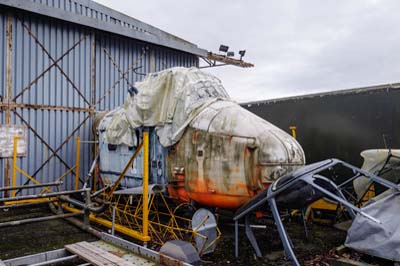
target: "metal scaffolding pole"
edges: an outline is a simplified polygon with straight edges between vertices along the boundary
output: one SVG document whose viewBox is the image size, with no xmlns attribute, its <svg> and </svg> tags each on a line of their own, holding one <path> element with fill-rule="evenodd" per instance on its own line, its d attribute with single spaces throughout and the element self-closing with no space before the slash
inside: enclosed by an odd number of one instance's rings
<svg viewBox="0 0 400 266">
<path fill-rule="evenodd" d="M 32 218 L 20 220 L 12 221 L 1 223 L 0 224 L 0 228 L 5 227 L 11 226 L 15 226 L 30 223 L 39 222 L 64 218 L 76 216 L 83 215 L 83 212 L 79 213 L 73 213 L 61 214 L 43 217 Z"/>
</svg>

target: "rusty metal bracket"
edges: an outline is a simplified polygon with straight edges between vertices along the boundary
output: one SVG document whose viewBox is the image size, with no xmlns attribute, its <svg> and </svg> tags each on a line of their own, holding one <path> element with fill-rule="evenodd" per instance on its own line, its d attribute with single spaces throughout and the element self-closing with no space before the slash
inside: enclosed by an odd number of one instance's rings
<svg viewBox="0 0 400 266">
<path fill-rule="evenodd" d="M 133 83 L 132 85 L 127 78 L 124 76 L 128 73 L 126 72 L 122 72 L 121 68 L 120 67 L 116 62 L 112 56 L 111 55 L 109 51 L 105 48 L 103 48 L 104 53 L 107 55 L 109 59 L 120 74 L 123 80 L 124 79 L 126 81 L 129 86 L 133 87 Z"/>
<path fill-rule="evenodd" d="M 80 38 L 81 39 L 70 48 L 61 55 L 58 59 L 54 59 L 45 46 L 41 43 L 37 37 L 32 31 L 23 21 L 20 17 L 17 16 L 17 19 L 21 22 L 22 26 L 26 29 L 28 33 L 34 40 L 38 46 L 39 46 L 52 62 L 43 72 L 32 81 L 31 81 L 27 87 L 26 87 L 12 99 L 14 101 L 19 97 L 26 91 L 31 88 L 33 84 L 34 84 L 46 73 L 54 66 L 55 66 L 72 86 L 78 93 L 87 104 L 90 105 L 90 103 L 75 84 L 58 64 L 65 56 L 82 42 L 90 34 L 86 34 Z"/>
<path fill-rule="evenodd" d="M 45 141 L 31 125 L 21 116 L 18 112 L 14 111 L 15 115 L 22 121 L 22 123 L 26 125 L 34 134 L 50 151 L 54 153 L 55 152 L 53 148 Z M 66 168 L 68 169 L 72 168 L 57 154 L 55 155 Z M 75 174 L 74 171 L 73 174 Z"/>
<path fill-rule="evenodd" d="M 86 113 L 94 112 L 94 107 L 86 108 L 76 107 L 64 106 L 44 105 L 32 104 L 20 103 L 16 103 L 12 101 L 10 102 L 0 101 L 0 110 L 3 109 L 14 110 L 18 108 L 23 109 L 45 110 L 55 110 L 62 111 L 83 112 L 88 112 Z"/>
<path fill-rule="evenodd" d="M 209 52 L 207 56 L 208 57 L 199 57 L 202 59 L 208 64 L 208 66 L 204 66 L 199 68 L 206 68 L 230 65 L 236 66 L 244 68 L 249 68 L 254 67 L 254 64 L 246 62 L 240 59 L 237 59 L 223 55 L 217 54 L 210 52 Z M 218 65 L 217 62 L 221 62 Z"/>
<path fill-rule="evenodd" d="M 62 144 L 55 149 L 52 153 L 41 165 L 34 173 L 32 176 L 32 177 L 36 177 L 36 176 L 43 168 L 53 157 L 57 155 L 57 154 L 62 148 L 72 137 L 85 123 L 91 116 L 89 115 L 87 116 L 86 116 L 84 120 L 69 134 Z M 28 185 L 30 182 L 29 178 L 23 185 Z M 17 190 L 17 194 L 21 191 L 19 190 L 18 192 Z"/>
<path fill-rule="evenodd" d="M 117 69 L 120 74 L 121 75 L 119 79 L 115 81 L 113 85 L 101 96 L 100 96 L 95 105 L 99 105 L 100 104 L 102 100 L 104 100 L 106 96 L 111 94 L 111 93 L 120 82 L 124 79 L 127 83 L 130 86 L 134 86 L 129 83 L 129 82 L 125 76 L 131 71 L 131 70 L 135 72 L 135 73 L 140 75 L 140 73 L 137 73 L 135 71 L 137 68 L 138 63 L 142 60 L 145 55 L 147 50 L 148 50 L 148 47 L 143 47 L 142 49 L 142 53 L 138 59 L 130 65 L 128 67 L 123 73 L 120 68 L 113 58 L 111 56 L 107 49 L 103 48 L 103 50 L 112 62 L 113 64 Z"/>
</svg>

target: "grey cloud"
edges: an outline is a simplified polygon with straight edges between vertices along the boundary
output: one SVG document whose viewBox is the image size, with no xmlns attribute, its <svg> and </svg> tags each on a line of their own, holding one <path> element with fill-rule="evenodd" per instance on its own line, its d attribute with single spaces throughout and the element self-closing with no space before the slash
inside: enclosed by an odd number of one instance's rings
<svg viewBox="0 0 400 266">
<path fill-rule="evenodd" d="M 244 47 L 247 51 L 245 59 L 257 65 L 252 69 L 242 69 L 231 66 L 207 70 L 220 78 L 234 100 L 241 101 L 258 100 L 324 91 L 394 82 L 398 80 L 400 69 L 400 54 L 396 51 L 400 43 L 399 25 L 400 19 L 396 12 L 400 7 L 400 1 L 358 0 L 347 1 L 321 0 L 253 1 L 226 0 L 214 1 L 210 0 L 198 1 L 193 0 L 181 1 L 174 0 L 168 1 L 149 0 L 145 1 L 99 0 L 97 1 L 195 43 L 206 49 L 216 51 L 221 43 L 227 44 L 236 52 Z"/>
</svg>

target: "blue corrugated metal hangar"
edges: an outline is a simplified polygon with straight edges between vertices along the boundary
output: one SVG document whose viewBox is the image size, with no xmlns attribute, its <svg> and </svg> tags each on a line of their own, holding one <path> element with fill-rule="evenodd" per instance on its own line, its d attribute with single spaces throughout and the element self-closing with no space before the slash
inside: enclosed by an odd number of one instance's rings
<svg viewBox="0 0 400 266">
<path fill-rule="evenodd" d="M 0 124 L 21 124 L 27 128 L 28 150 L 25 157 L 19 158 L 17 163 L 20 168 L 43 183 L 54 181 L 74 165 L 75 161 L 76 135 L 82 139 L 81 154 L 80 173 L 87 173 L 94 153 L 89 145 L 85 145 L 84 140 L 92 139 L 91 123 L 93 115 L 98 111 L 112 109 L 122 104 L 129 89 L 137 81 L 142 80 L 145 74 L 176 66 L 190 67 L 199 65 L 199 57 L 207 57 L 207 51 L 199 48 L 196 45 L 149 25 L 91 1 L 80 0 L 26 1 L 0 0 L 0 7 L 0 95 Z M 12 158 L 1 158 L 0 163 L 0 186 L 10 186 Z M 74 179 L 65 178 L 64 189 L 71 188 Z M 17 185 L 22 185 L 27 179 L 18 172 Z M 30 189 L 23 192 L 30 194 L 37 191 Z M 69 173 L 74 175 L 74 169 Z"/>
</svg>

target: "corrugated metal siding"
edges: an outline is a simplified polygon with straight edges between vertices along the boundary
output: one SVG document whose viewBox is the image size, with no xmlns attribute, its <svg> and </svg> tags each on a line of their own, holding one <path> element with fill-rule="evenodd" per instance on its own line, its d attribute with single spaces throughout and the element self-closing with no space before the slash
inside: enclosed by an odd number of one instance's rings
<svg viewBox="0 0 400 266">
<path fill-rule="evenodd" d="M 54 60 L 58 59 L 61 55 L 76 43 L 86 34 L 85 30 L 78 26 L 54 21 L 50 21 L 44 18 L 29 16 L 19 14 L 13 17 L 13 71 L 12 96 L 17 95 L 46 69 L 50 66 L 53 62 L 40 46 L 36 43 L 34 37 L 29 35 L 27 27 L 45 48 Z M 30 103 L 44 105 L 65 106 L 87 108 L 88 106 L 67 80 L 66 76 L 71 80 L 87 99 L 91 99 L 91 81 L 90 77 L 91 63 L 91 40 L 90 35 L 64 57 L 58 64 L 66 75 L 54 66 L 29 89 L 20 97 L 16 99 L 16 103 Z M 58 110 L 43 110 L 25 109 L 20 108 L 16 110 L 37 132 L 49 145 L 54 151 L 63 143 L 65 139 L 88 114 L 82 113 Z M 52 153 L 30 129 L 28 135 L 29 152 L 27 158 L 21 158 L 18 163 L 22 169 L 31 174 L 36 172 Z M 59 159 L 54 156 L 35 176 L 41 182 L 52 182 L 68 169 L 61 163 Z M 74 166 L 75 141 L 73 137 L 58 153 L 64 159 L 68 166 Z M 83 139 L 90 139 L 88 122 L 82 129 L 75 134 Z M 82 156 L 83 173 L 87 172 L 88 156 Z M 66 178 L 64 188 L 72 188 L 72 178 Z M 22 124 L 21 119 L 12 114 L 12 123 Z M 90 154 L 90 148 L 82 145 L 82 154 Z M 26 178 L 20 175 L 17 183 L 22 184 Z"/>
<path fill-rule="evenodd" d="M 179 66 L 189 67 L 194 66 L 198 66 L 198 58 L 195 56 L 187 56 L 186 54 L 182 54 L 181 52 L 173 50 L 167 51 L 164 49 L 160 48 L 156 48 L 154 49 L 155 57 L 157 58 L 155 66 L 156 70 L 157 71 L 158 71 L 169 68 Z"/>
<path fill-rule="evenodd" d="M 88 4 L 90 2 L 83 3 L 82 1 L 66 0 L 33 0 L 33 2 L 42 4 L 47 6 L 61 9 L 65 11 L 80 15 L 101 21 L 115 24 L 135 30 L 145 32 L 149 32 L 137 25 L 132 24 L 127 20 L 123 20 L 116 18 L 111 15 L 104 12 L 104 8 L 96 3 L 92 3 Z"/>
<path fill-rule="evenodd" d="M 111 95 L 100 102 L 97 109 L 101 110 L 112 109 L 120 105 L 124 100 L 130 86 L 136 82 L 143 80 L 144 76 L 143 74 L 151 72 L 151 62 L 152 52 L 154 55 L 154 71 L 158 71 L 172 67 L 178 66 L 189 67 L 198 65 L 198 60 L 197 56 L 192 55 L 178 51 L 155 46 L 123 37 L 112 35 L 97 33 L 95 38 L 96 40 L 96 93 L 95 97 L 96 101 L 104 95 Z M 135 73 L 133 69 L 137 67 L 141 67 Z"/>
<path fill-rule="evenodd" d="M 12 7 L 56 19 L 61 19 L 70 23 L 74 23 L 112 34 L 116 34 L 149 43 L 182 51 L 199 56 L 207 56 L 207 51 L 198 47 L 194 44 L 170 34 L 150 25 L 90 0 L 0 0 L 0 5 Z"/>
<path fill-rule="evenodd" d="M 124 100 L 130 84 L 143 79 L 142 75 L 136 74 L 131 70 L 121 79 L 121 72 L 125 72 L 130 66 L 135 65 L 143 67 L 136 71 L 142 73 L 149 73 L 151 65 L 151 53 L 154 53 L 154 66 L 156 71 L 174 66 L 198 66 L 198 57 L 183 52 L 155 46 L 131 39 L 119 36 L 91 30 L 81 26 L 19 12 L 12 15 L 13 34 L 12 79 L 12 93 L 13 97 L 19 93 L 53 63 L 48 56 L 29 34 L 27 29 L 23 27 L 23 23 L 27 26 L 55 60 L 87 34 L 86 38 L 63 58 L 58 64 L 68 77 L 82 93 L 89 102 L 98 102 L 99 98 L 105 95 L 107 96 L 95 106 L 96 110 L 112 109 L 122 104 Z M 60 70 L 53 66 L 43 77 L 21 96 L 17 98 L 16 103 L 87 108 L 89 107 Z M 88 112 L 75 112 L 64 110 L 37 110 L 17 107 L 17 111 L 48 144 L 54 151 L 58 148 L 72 131 L 88 116 Z M 32 131 L 28 130 L 28 138 L 29 148 L 27 157 L 18 159 L 18 165 L 28 173 L 32 175 L 52 153 Z M 65 161 L 68 166 L 73 166 L 75 162 L 75 137 L 80 136 L 82 140 L 91 140 L 91 118 L 86 122 L 57 154 Z M 44 168 L 38 172 L 36 176 L 40 182 L 50 182 L 55 180 L 67 170 L 66 166 L 54 156 Z M 0 36 L 0 54 L 2 62 L 0 69 L 1 92 L 4 96 L 5 82 L 5 15 L 0 13 L 0 26 L 2 30 Z M 92 158 L 92 151 L 90 145 L 81 144 L 81 177 L 87 174 Z M 92 46 L 95 42 L 95 73 L 94 95 L 92 95 Z M 70 175 L 65 178 L 64 189 L 73 189 L 74 177 Z M 21 119 L 11 112 L 12 123 L 22 124 Z M 18 174 L 18 185 L 22 185 L 26 178 Z M 70 4 L 70 1 L 52 1 L 59 5 Z M 1 176 L 4 172 L 4 160 L 0 160 Z M 33 193 L 38 191 L 30 190 L 23 194 Z M 4 123 L 4 111 L 0 122 Z M 146 52 L 143 56 L 143 49 L 147 48 Z M 110 94 L 106 93 L 114 86 Z M 1 186 L 5 178 L 1 178 Z"/>
</svg>

